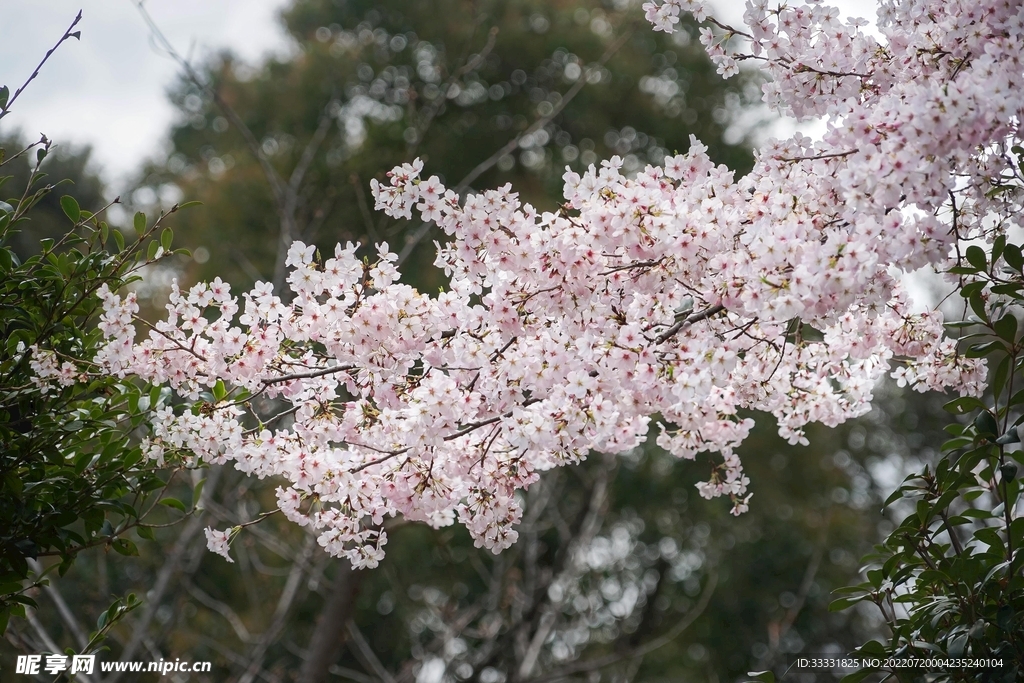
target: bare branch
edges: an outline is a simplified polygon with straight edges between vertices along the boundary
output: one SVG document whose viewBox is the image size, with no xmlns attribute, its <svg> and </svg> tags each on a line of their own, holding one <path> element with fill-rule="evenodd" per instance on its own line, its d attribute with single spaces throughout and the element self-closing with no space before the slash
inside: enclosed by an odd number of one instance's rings
<svg viewBox="0 0 1024 683">
<path fill-rule="evenodd" d="M 351 638 L 351 642 L 363 663 L 368 666 L 379 679 L 385 683 L 396 683 L 395 678 L 387 670 L 372 649 L 359 629 L 354 620 L 349 620 L 347 626 L 348 632 Z"/>
<path fill-rule="evenodd" d="M 191 82 L 211 96 L 217 105 L 236 128 L 242 136 L 251 153 L 255 156 L 271 187 L 271 193 L 279 209 L 283 206 L 285 183 L 264 153 L 259 141 L 233 108 L 222 98 L 219 92 L 201 78 L 189 61 L 180 55 L 162 32 L 146 10 L 142 0 L 137 0 L 136 6 L 150 30 L 153 37 L 168 56 L 180 65 Z"/>
<path fill-rule="evenodd" d="M 469 172 L 454 188 L 455 193 L 461 195 L 477 178 L 495 165 L 504 156 L 517 149 L 525 137 L 548 125 L 575 97 L 587 83 L 591 74 L 602 67 L 625 43 L 635 29 L 631 25 L 605 52 L 598 61 L 589 67 L 553 108 L 549 114 L 537 120 L 525 131 L 521 133 Z M 429 222 L 424 222 L 416 228 L 406 241 L 395 265 L 399 266 L 409 257 L 416 246 L 428 233 L 433 224 Z"/>
<path fill-rule="evenodd" d="M 662 343 L 676 334 L 680 331 L 689 327 L 698 322 L 709 318 L 726 309 L 721 305 L 715 305 L 699 313 L 687 316 L 677 322 L 656 338 L 656 343 Z"/>
<path fill-rule="evenodd" d="M 343 560 L 337 562 L 337 572 L 330 593 L 319 615 L 297 681 L 301 683 L 325 683 L 341 642 L 345 626 L 349 622 L 363 574 L 352 569 L 349 563 Z"/>
<path fill-rule="evenodd" d="M 770 621 L 769 626 L 769 650 L 759 661 L 759 667 L 769 668 L 778 654 L 782 640 L 792 627 L 803 608 L 814 583 L 827 544 L 828 534 L 832 513 L 830 509 L 823 529 L 822 536 L 816 546 L 806 569 L 794 603 L 786 612 L 780 621 Z"/>
<path fill-rule="evenodd" d="M 46 646 L 52 653 L 59 654 L 64 651 L 58 646 L 37 617 L 34 610 L 28 609 L 26 612 L 26 618 L 36 633 Z M 83 674 L 77 674 L 84 683 L 91 683 L 91 678 Z"/>
<path fill-rule="evenodd" d="M 487 42 L 480 52 L 476 56 L 454 71 L 451 75 L 439 88 L 440 95 L 432 101 L 425 111 L 416 127 L 416 139 L 408 146 L 407 157 L 415 156 L 417 149 L 425 137 L 425 133 L 437 115 L 445 101 L 449 90 L 459 79 L 481 66 L 488 55 L 493 50 L 498 32 L 497 26 L 490 28 Z M 468 42 L 460 59 L 464 59 L 469 50 Z"/>
<path fill-rule="evenodd" d="M 14 103 L 25 90 L 28 86 L 39 74 L 42 68 L 54 52 L 66 41 L 73 37 L 80 40 L 80 32 L 74 32 L 73 30 L 81 20 L 83 15 L 81 9 L 69 27 L 58 41 L 46 54 L 22 86 L 17 89 L 12 97 L 0 107 L 0 119 L 6 116 L 10 111 Z"/>
<path fill-rule="evenodd" d="M 330 113 L 336 102 L 333 98 L 323 109 L 316 129 L 306 146 L 288 181 L 285 191 L 283 206 L 280 212 L 281 224 L 273 283 L 275 291 L 281 292 L 286 276 L 286 257 L 292 241 L 297 238 L 295 220 L 295 215 L 298 205 L 298 191 L 310 167 L 334 120 L 334 116 Z"/>
<path fill-rule="evenodd" d="M 184 583 L 186 590 L 200 603 L 222 615 L 229 623 L 239 638 L 244 643 L 248 643 L 251 639 L 251 635 L 240 618 L 234 610 L 225 603 L 212 597 L 189 580 Z"/>
<path fill-rule="evenodd" d="M 310 533 L 301 552 L 301 561 L 294 563 L 278 601 L 270 626 L 261 635 L 255 646 L 249 654 L 249 666 L 238 680 L 238 683 L 252 683 L 261 672 L 264 659 L 269 648 L 277 639 L 285 625 L 286 619 L 297 594 L 310 557 L 316 545 L 316 538 Z"/>
<path fill-rule="evenodd" d="M 163 598 L 171 586 L 171 580 L 182 565 L 185 555 L 192 547 L 194 539 L 202 527 L 201 517 L 193 516 L 182 530 L 175 544 L 166 557 L 152 589 L 147 595 L 147 604 L 140 619 L 134 626 L 131 638 L 121 653 L 121 661 L 130 661 L 141 644 L 149 626 L 155 616 Z M 220 467 L 211 467 L 198 507 L 205 507 L 207 501 L 211 499 L 222 470 Z M 116 683 L 123 672 L 114 672 L 108 679 L 108 683 Z"/>
<path fill-rule="evenodd" d="M 329 673 L 345 679 L 351 680 L 357 683 L 378 683 L 377 679 L 364 673 L 336 665 L 332 665 L 329 669 Z"/>
<path fill-rule="evenodd" d="M 378 234 L 374 225 L 372 217 L 367 200 L 365 191 L 358 175 L 352 174 L 349 180 L 353 186 L 358 204 L 365 226 L 369 240 L 374 244 L 379 243 Z"/>
<path fill-rule="evenodd" d="M 517 149 L 520 144 L 525 137 L 548 125 L 575 97 L 589 81 L 589 77 L 603 66 L 625 43 L 632 34 L 634 27 L 630 25 L 616 41 L 612 43 L 596 63 L 590 65 L 577 81 L 566 93 L 553 108 L 549 114 L 540 118 L 525 131 L 519 134 L 505 145 L 473 169 L 459 183 L 455 189 L 456 194 L 460 194 L 468 188 L 478 177 L 491 168 L 505 155 Z"/>
<path fill-rule="evenodd" d="M 299 204 L 298 191 L 319 149 L 331 127 L 334 117 L 331 112 L 335 103 L 334 97 L 324 106 L 318 125 L 287 181 L 280 175 L 264 152 L 259 141 L 232 106 L 223 98 L 217 89 L 203 79 L 189 61 L 178 53 L 145 9 L 143 2 L 138 0 L 136 5 L 154 38 L 167 55 L 180 65 L 189 81 L 210 95 L 219 109 L 239 132 L 250 152 L 256 159 L 269 185 L 279 219 L 278 248 L 273 281 L 275 292 L 283 293 L 286 255 L 292 241 L 299 236 L 295 221 L 295 213 Z"/>
<path fill-rule="evenodd" d="M 86 633 L 78 619 L 74 616 L 56 585 L 51 581 L 42 587 L 54 603 L 62 620 L 74 636 L 79 649 L 84 649 L 88 643 Z M 37 575 L 41 575 L 43 570 L 42 566 L 37 560 L 29 559 L 28 564 Z"/>
<path fill-rule="evenodd" d="M 670 643 L 685 631 L 705 610 L 716 587 L 718 578 L 717 571 L 709 574 L 707 582 L 696 605 L 678 622 L 664 634 L 630 650 L 571 664 L 543 675 L 529 679 L 526 683 L 546 683 L 581 673 L 598 670 L 625 660 L 629 660 L 644 656 Z"/>
<path fill-rule="evenodd" d="M 269 378 L 262 380 L 265 385 L 269 385 L 302 379 L 314 378 L 341 372 L 346 372 L 357 368 L 354 366 L 349 366 L 337 365 L 304 372 L 300 372 Z"/>
</svg>

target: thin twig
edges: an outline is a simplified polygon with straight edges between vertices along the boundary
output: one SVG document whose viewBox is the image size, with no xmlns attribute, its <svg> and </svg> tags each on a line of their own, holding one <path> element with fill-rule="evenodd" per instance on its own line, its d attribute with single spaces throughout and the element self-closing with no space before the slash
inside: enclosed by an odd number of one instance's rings
<svg viewBox="0 0 1024 683">
<path fill-rule="evenodd" d="M 79 648 L 84 650 L 88 643 L 84 628 L 73 614 L 56 585 L 52 581 L 44 585 L 44 590 L 54 603 L 62 620 L 71 632 Z M 29 558 L 28 563 L 31 568 L 37 575 L 41 575 L 44 567 L 36 560 Z"/>
<path fill-rule="evenodd" d="M 25 90 L 28 86 L 39 74 L 42 68 L 53 53 L 66 41 L 73 37 L 80 40 L 80 31 L 73 32 L 74 27 L 81 21 L 83 15 L 81 9 L 69 27 L 58 41 L 47 53 L 32 73 L 21 87 L 16 90 L 14 94 L 0 109 L 0 119 L 6 116 L 10 111 L 14 103 Z"/>
</svg>

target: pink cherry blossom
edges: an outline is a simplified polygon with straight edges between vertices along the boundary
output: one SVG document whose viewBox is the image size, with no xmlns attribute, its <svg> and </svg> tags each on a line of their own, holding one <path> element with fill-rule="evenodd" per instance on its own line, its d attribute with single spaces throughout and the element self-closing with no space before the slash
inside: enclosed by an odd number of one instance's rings
<svg viewBox="0 0 1024 683">
<path fill-rule="evenodd" d="M 581 173 L 566 171 L 562 210 L 538 212 L 507 186 L 460 198 L 415 160 L 371 184 L 377 208 L 394 217 L 435 222 L 448 237 L 434 262 L 450 278 L 449 290 L 432 297 L 400 282 L 395 255 L 385 243 L 364 264 L 350 243 L 327 258 L 297 241 L 288 253 L 290 297 L 285 301 L 265 282 L 236 298 L 221 280 L 172 290 L 165 320 L 140 329 L 135 298 L 102 289 L 104 347 L 94 361 L 112 373 L 170 387 L 193 407 L 155 406 L 147 453 L 158 460 L 170 452 L 279 480 L 278 505 L 287 518 L 315 530 L 324 549 L 368 568 L 380 562 L 387 539 L 385 520 L 397 514 L 438 527 L 461 522 L 480 546 L 498 552 L 515 541 L 522 491 L 548 469 L 578 462 L 594 451 L 618 454 L 651 439 L 681 459 L 714 453 L 709 479 L 697 487 L 703 497 L 728 496 L 737 515 L 747 509 L 752 492 L 736 450 L 753 427 L 748 411 L 770 413 L 788 442 L 807 444 L 804 428 L 813 421 L 833 426 L 869 411 L 876 383 L 890 373 L 901 385 L 979 395 L 986 382 L 985 364 L 959 354 L 939 312 L 916 312 L 899 278 L 924 266 L 947 272 L 964 240 L 986 243 L 1019 223 L 1021 193 L 989 193 L 995 179 L 1019 177 L 1009 148 L 1019 140 L 1024 103 L 1020 50 L 1024 8 L 1007 0 L 887 0 L 879 10 L 880 41 L 824 4 L 748 2 L 744 28 L 731 28 L 713 19 L 698 0 L 671 0 L 644 5 L 656 30 L 675 31 L 684 11 L 703 21 L 702 41 L 725 76 L 754 63 L 766 72 L 765 102 L 781 114 L 826 120 L 827 132 L 819 143 L 799 134 L 763 145 L 752 171 L 741 179 L 709 159 L 706 147 L 693 138 L 688 151 L 627 177 L 617 156 Z M 39 381 L 71 379 L 49 352 L 31 349 Z M 212 549 L 227 556 L 227 532 L 206 531 Z"/>
</svg>

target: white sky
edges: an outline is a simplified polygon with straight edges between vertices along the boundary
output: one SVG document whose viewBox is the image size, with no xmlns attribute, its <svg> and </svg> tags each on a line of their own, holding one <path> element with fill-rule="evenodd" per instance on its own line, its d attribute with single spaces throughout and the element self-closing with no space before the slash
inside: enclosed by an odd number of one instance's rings
<svg viewBox="0 0 1024 683">
<path fill-rule="evenodd" d="M 132 0 L 0 0 L 0 15 L 5 23 L 0 48 L 0 85 L 8 85 L 13 94 L 82 9 L 81 41 L 68 41 L 52 56 L 39 76 L 0 124 L 0 133 L 18 128 L 30 138 L 42 133 L 60 143 L 92 144 L 96 161 L 106 179 L 115 184 L 145 159 L 161 150 L 174 113 L 165 96 L 178 71 L 175 63 L 150 46 L 149 32 Z M 146 8 L 179 52 L 199 56 L 227 45 L 251 62 L 267 52 L 286 49 L 286 38 L 278 23 L 277 13 L 287 0 L 148 0 Z"/>
<path fill-rule="evenodd" d="M 114 188 L 147 157 L 157 155 L 166 143 L 166 135 L 174 114 L 165 93 L 177 74 L 177 65 L 152 47 L 148 30 L 132 0 L 0 0 L 0 14 L 5 22 L 0 49 L 0 85 L 8 85 L 12 92 L 24 82 L 40 59 L 66 29 L 79 9 L 83 9 L 82 40 L 65 43 L 0 125 L 0 133 L 18 128 L 33 138 L 41 131 L 59 143 L 92 144 L 95 162 Z M 172 44 L 181 52 L 199 56 L 227 46 L 247 60 L 254 61 L 269 52 L 289 49 L 276 15 L 288 0 L 148 0 L 145 5 Z M 843 16 L 858 15 L 874 19 L 874 0 L 829 0 L 840 8 Z M 744 3 L 739 0 L 716 0 L 722 18 L 739 22 Z"/>
</svg>

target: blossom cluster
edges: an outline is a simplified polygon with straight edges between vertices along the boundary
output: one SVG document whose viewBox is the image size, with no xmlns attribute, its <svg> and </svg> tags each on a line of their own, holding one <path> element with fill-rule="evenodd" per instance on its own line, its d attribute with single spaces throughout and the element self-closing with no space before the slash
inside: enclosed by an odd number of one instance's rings
<svg viewBox="0 0 1024 683">
<path fill-rule="evenodd" d="M 293 521 L 316 529 L 322 546 L 362 567 L 378 564 L 386 541 L 385 518 L 398 514 L 439 527 L 459 521 L 481 545 L 496 552 L 514 542 L 521 509 L 518 494 L 545 470 L 579 461 L 591 451 L 619 453 L 643 444 L 657 415 L 657 444 L 679 457 L 707 461 L 712 476 L 698 487 L 703 497 L 728 496 L 736 514 L 745 510 L 751 493 L 736 450 L 752 428 L 749 410 L 770 412 L 790 443 L 807 443 L 803 428 L 813 421 L 832 426 L 868 411 L 876 382 L 889 373 L 918 390 L 951 388 L 975 396 L 985 387 L 985 364 L 958 354 L 938 312 L 915 312 L 899 275 L 926 266 L 949 269 L 962 240 L 987 240 L 1015 225 L 1021 206 L 1013 193 L 989 193 L 993 183 L 1016 171 L 1006 152 L 1024 112 L 1020 49 L 1024 8 L 1006 0 L 884 2 L 878 19 L 884 43 L 822 4 L 795 5 L 748 2 L 745 31 L 710 20 L 703 42 L 726 75 L 747 59 L 766 65 L 765 101 L 783 114 L 826 117 L 829 130 L 819 143 L 799 134 L 759 149 L 753 171 L 737 180 L 694 138 L 688 151 L 628 178 L 615 157 L 581 173 L 565 173 L 565 204 L 556 212 L 538 212 L 507 186 L 460 198 L 416 162 L 393 169 L 387 183 L 372 183 L 377 208 L 395 217 L 434 221 L 447 235 L 435 262 L 450 277 L 450 289 L 432 297 L 400 282 L 394 253 L 383 243 L 374 258 L 360 259 L 351 243 L 324 259 L 313 247 L 295 242 L 288 255 L 288 298 L 261 282 L 239 299 L 219 280 L 172 292 L 166 319 L 149 327 L 138 344 L 135 300 L 105 290 L 102 329 L 110 342 L 96 360 L 114 372 L 165 385 L 193 401 L 191 409 L 159 408 L 147 450 L 156 459 L 172 448 L 261 477 L 277 476 L 279 508 Z M 700 0 L 670 0 L 645 6 L 657 29 L 674 30 L 683 11 L 707 16 Z M 227 554 L 228 535 L 209 536 L 217 551 Z"/>
<path fill-rule="evenodd" d="M 35 387 L 39 389 L 42 394 L 46 394 L 53 390 L 55 386 L 66 387 L 72 386 L 80 381 L 82 374 L 76 364 L 68 360 L 61 361 L 54 351 L 42 348 L 34 344 L 26 349 L 24 342 L 19 342 L 16 349 L 19 358 L 27 352 L 29 359 L 29 366 L 32 372 L 32 381 Z"/>
</svg>

